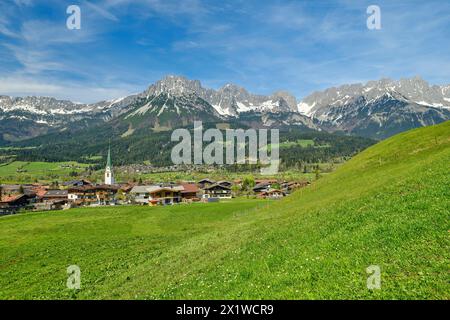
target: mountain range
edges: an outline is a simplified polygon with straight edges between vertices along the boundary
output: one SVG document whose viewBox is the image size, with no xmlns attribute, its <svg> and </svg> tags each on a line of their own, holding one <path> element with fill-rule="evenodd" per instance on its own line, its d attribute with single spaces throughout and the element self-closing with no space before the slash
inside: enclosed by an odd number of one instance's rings
<svg viewBox="0 0 450 320">
<path fill-rule="evenodd" d="M 189 125 L 195 120 L 201 120 L 205 122 L 219 122 L 236 121 L 251 127 L 279 127 L 294 126 L 332 132 L 340 132 L 378 139 L 382 139 L 408 129 L 439 123 L 450 119 L 450 85 L 444 86 L 430 85 L 424 80 L 418 77 L 398 80 L 385 79 L 359 84 L 344 85 L 313 93 L 300 101 L 286 91 L 276 92 L 269 96 L 251 94 L 246 89 L 233 84 L 228 84 L 217 90 L 204 88 L 198 80 L 191 80 L 178 76 L 168 76 L 148 87 L 144 92 L 114 100 L 88 104 L 83 104 L 46 97 L 18 97 L 0 96 L 0 141 L 4 144 L 36 137 L 45 134 L 70 130 L 78 130 L 106 123 L 126 125 L 122 136 L 132 135 L 135 130 L 145 128 L 161 131 Z"/>
</svg>

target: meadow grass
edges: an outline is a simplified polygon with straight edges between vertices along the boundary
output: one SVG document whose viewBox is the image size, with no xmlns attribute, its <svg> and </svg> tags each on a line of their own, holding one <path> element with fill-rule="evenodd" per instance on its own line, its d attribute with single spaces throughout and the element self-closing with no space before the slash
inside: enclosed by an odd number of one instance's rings
<svg viewBox="0 0 450 320">
<path fill-rule="evenodd" d="M 448 273 L 449 269 L 450 155 L 450 121 L 440 125 L 409 131 L 372 146 L 308 188 L 302 189 L 281 201 L 270 201 L 241 199 L 225 203 L 182 205 L 170 207 L 123 207 L 83 208 L 60 212 L 34 213 L 0 218 L 0 298 L 5 299 L 71 299 L 237 299 L 450 299 Z M 74 264 L 81 268 L 81 291 L 66 289 L 66 267 Z M 366 267 L 377 264 L 381 269 L 381 290 L 368 290 Z"/>
<path fill-rule="evenodd" d="M 81 172 L 90 165 L 86 164 L 82 164 L 74 161 L 68 162 L 34 162 L 14 161 L 0 166 L 0 183 L 28 183 L 36 181 L 45 182 L 56 180 L 63 178 L 70 179 L 69 174 L 72 172 Z"/>
</svg>

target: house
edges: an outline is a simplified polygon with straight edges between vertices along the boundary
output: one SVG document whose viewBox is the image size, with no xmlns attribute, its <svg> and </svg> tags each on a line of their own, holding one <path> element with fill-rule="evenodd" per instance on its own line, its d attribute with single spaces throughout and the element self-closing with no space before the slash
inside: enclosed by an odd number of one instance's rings
<svg viewBox="0 0 450 320">
<path fill-rule="evenodd" d="M 0 185 L 1 191 L 2 189 L 2 194 L 7 195 L 16 195 L 21 194 L 21 192 L 23 188 L 21 185 L 17 185 L 5 184 L 4 185 Z"/>
<path fill-rule="evenodd" d="M 165 205 L 177 203 L 181 202 L 182 198 L 181 192 L 184 191 L 184 187 L 180 185 L 165 185 L 160 184 L 160 185 L 140 186 L 136 186 L 130 191 L 130 195 L 134 198 L 134 202 L 141 204 L 159 205 Z"/>
<path fill-rule="evenodd" d="M 23 194 L 18 194 L 20 195 L 16 195 L 10 196 L 12 195 L 4 196 L 6 195 L 1 196 L 0 201 L 0 215 L 10 214 L 14 214 L 15 213 L 19 210 L 26 207 L 29 203 L 29 200 L 27 195 Z"/>
<path fill-rule="evenodd" d="M 254 186 L 252 190 L 256 193 L 260 193 L 268 191 L 271 189 L 271 184 L 267 182 L 260 182 Z"/>
<path fill-rule="evenodd" d="M 188 200 L 194 201 L 196 200 L 198 201 L 199 196 L 198 198 L 199 189 L 196 184 L 192 183 L 182 183 L 181 186 L 182 186 L 184 190 L 182 191 L 181 192 L 181 196 L 183 201 Z"/>
<path fill-rule="evenodd" d="M 73 180 L 63 183 L 63 186 L 68 187 L 79 187 L 83 186 L 92 185 L 92 183 L 86 180 L 82 179 L 80 180 Z"/>
<path fill-rule="evenodd" d="M 36 198 L 37 203 L 38 202 L 41 201 L 44 196 L 47 192 L 48 191 L 48 187 L 41 185 L 37 184 L 33 184 L 31 187 L 24 189 L 24 192 L 25 194 L 30 193 L 34 193 Z"/>
<path fill-rule="evenodd" d="M 151 205 L 169 205 L 181 202 L 182 197 L 181 196 L 181 192 L 185 189 L 181 186 L 177 185 L 172 185 L 166 186 L 161 185 L 157 186 L 151 186 L 148 190 L 150 195 L 149 199 Z"/>
<path fill-rule="evenodd" d="M 75 205 L 112 205 L 116 204 L 116 195 L 119 189 L 119 186 L 109 185 L 104 184 L 102 185 L 89 185 L 77 187 L 73 187 L 68 189 L 68 198 L 71 203 Z"/>
<path fill-rule="evenodd" d="M 286 196 L 286 194 L 282 191 L 278 189 L 269 189 L 271 190 L 264 191 L 259 194 L 259 197 L 266 199 L 280 199 Z"/>
<path fill-rule="evenodd" d="M 94 186 L 95 193 L 97 200 L 97 204 L 100 205 L 112 205 L 116 204 L 116 195 L 119 189 L 120 188 L 113 185 L 106 184 L 102 184 L 104 185 L 98 185 Z"/>
<path fill-rule="evenodd" d="M 43 195 L 41 199 L 42 203 L 37 203 L 34 207 L 35 210 L 58 210 L 60 209 L 69 202 L 68 197 L 68 192 L 69 191 L 65 190 L 53 189 L 55 190 L 49 190 Z"/>
<path fill-rule="evenodd" d="M 309 181 L 289 182 L 284 181 L 280 186 L 282 190 L 286 193 L 290 193 L 300 188 L 306 187 L 306 186 L 310 185 L 310 183 Z"/>
<path fill-rule="evenodd" d="M 231 199 L 232 195 L 231 188 L 218 184 L 214 184 L 209 186 L 208 186 L 203 189 L 204 195 L 203 193 L 203 198 L 212 198 Z"/>
<path fill-rule="evenodd" d="M 67 190 L 63 190 L 56 189 L 52 190 L 49 190 L 43 195 L 42 200 L 44 202 L 64 201 L 68 202 L 68 192 Z"/>
<path fill-rule="evenodd" d="M 198 183 L 199 188 L 203 189 L 216 183 L 214 182 L 216 181 L 211 180 L 207 178 L 200 180 Z"/>
<path fill-rule="evenodd" d="M 149 200 L 150 194 L 148 190 L 149 186 L 135 186 L 131 189 L 130 193 L 131 197 L 132 197 L 134 202 L 140 204 L 149 204 Z"/>
<path fill-rule="evenodd" d="M 68 192 L 68 199 L 71 204 L 78 205 L 91 205 L 96 203 L 97 201 L 96 191 L 94 186 L 88 185 L 84 185 L 86 186 L 72 187 L 67 190 Z"/>
<path fill-rule="evenodd" d="M 36 193 L 33 189 L 27 188 L 25 190 L 24 188 L 23 194 L 26 196 L 28 204 L 32 204 L 37 202 L 38 200 L 37 194 Z"/>
<path fill-rule="evenodd" d="M 229 188 L 231 188 L 233 185 L 233 183 L 229 181 L 218 181 L 217 184 L 220 185 L 225 186 Z"/>
<path fill-rule="evenodd" d="M 255 182 L 256 186 L 258 184 L 277 184 L 278 182 L 278 180 L 274 179 L 259 179 L 255 180 Z"/>
<path fill-rule="evenodd" d="M 129 193 L 132 189 L 134 186 L 134 184 L 132 183 L 120 183 L 119 186 L 119 190 L 123 192 L 124 193 Z"/>
</svg>

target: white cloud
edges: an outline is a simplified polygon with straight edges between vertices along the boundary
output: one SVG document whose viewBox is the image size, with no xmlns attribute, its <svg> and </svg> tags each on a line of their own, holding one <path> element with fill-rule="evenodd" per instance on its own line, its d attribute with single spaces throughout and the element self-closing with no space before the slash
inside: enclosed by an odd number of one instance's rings
<svg viewBox="0 0 450 320">
<path fill-rule="evenodd" d="M 93 10 L 100 15 L 105 18 L 112 21 L 117 22 L 119 21 L 119 18 L 115 15 L 106 9 L 102 6 L 93 4 L 93 3 L 86 1 L 85 1 L 82 3 L 88 5 L 86 6 Z"/>
<path fill-rule="evenodd" d="M 135 86 L 128 84 L 118 84 L 117 87 L 104 87 L 93 84 L 85 84 L 81 85 L 76 83 L 67 82 L 63 83 L 50 81 L 46 79 L 39 79 L 32 77 L 17 75 L 0 77 L 0 95 L 19 96 L 49 96 L 61 99 L 65 99 L 85 103 L 92 103 L 104 100 L 109 100 L 114 99 L 132 94 L 136 90 Z"/>
</svg>

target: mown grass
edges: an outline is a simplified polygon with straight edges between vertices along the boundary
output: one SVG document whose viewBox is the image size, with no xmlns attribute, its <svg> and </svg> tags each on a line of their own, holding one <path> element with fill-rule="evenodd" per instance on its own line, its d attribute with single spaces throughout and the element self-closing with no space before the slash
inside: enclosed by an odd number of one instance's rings
<svg viewBox="0 0 450 320">
<path fill-rule="evenodd" d="M 0 183 L 28 183 L 36 181 L 45 182 L 56 180 L 63 178 L 70 179 L 69 173 L 74 172 L 81 172 L 90 165 L 87 164 L 83 164 L 75 162 L 34 162 L 14 161 L 7 164 L 0 165 Z"/>
<path fill-rule="evenodd" d="M 440 125 L 406 132 L 371 147 L 313 185 L 279 202 L 244 200 L 226 203 L 158 208 L 132 207 L 81 209 L 59 212 L 28 214 L 0 218 L 0 299 L 24 298 L 165 299 L 185 298 L 234 299 L 281 299 L 450 299 L 449 287 L 450 137 L 450 121 Z M 65 288 L 67 265 L 78 264 L 82 274 L 82 288 L 77 293 Z M 366 267 L 377 264 L 381 269 L 381 290 L 367 290 Z"/>
</svg>

